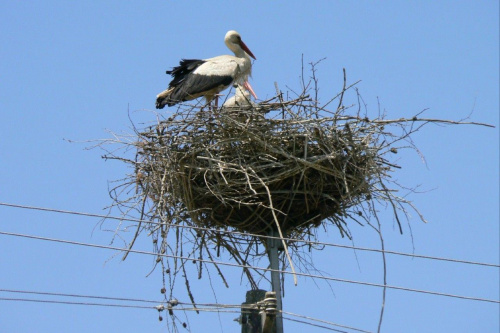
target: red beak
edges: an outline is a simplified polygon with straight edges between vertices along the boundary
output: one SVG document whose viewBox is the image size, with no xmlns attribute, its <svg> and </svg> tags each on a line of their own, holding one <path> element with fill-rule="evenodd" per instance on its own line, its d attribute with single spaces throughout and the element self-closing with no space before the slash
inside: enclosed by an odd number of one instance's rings
<svg viewBox="0 0 500 333">
<path fill-rule="evenodd" d="M 243 50 L 250 56 L 254 59 L 256 60 L 256 58 L 246 45 L 243 41 L 240 41 L 240 45 Z"/>
<path fill-rule="evenodd" d="M 257 97 L 253 89 L 248 81 L 245 81 L 243 85 L 245 89 L 246 88 L 249 91 L 254 98 L 257 99 Z"/>
</svg>

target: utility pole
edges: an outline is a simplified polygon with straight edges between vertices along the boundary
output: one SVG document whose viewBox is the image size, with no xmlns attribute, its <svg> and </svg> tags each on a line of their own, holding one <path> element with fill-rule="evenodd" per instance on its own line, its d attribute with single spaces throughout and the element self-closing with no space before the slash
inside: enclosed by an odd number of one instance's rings
<svg viewBox="0 0 500 333">
<path fill-rule="evenodd" d="M 276 333 L 283 333 L 283 320 L 281 310 L 282 310 L 281 283 L 279 269 L 279 251 L 282 246 L 282 241 L 279 237 L 279 233 L 275 230 L 269 231 L 269 236 L 278 238 L 268 238 L 267 242 L 268 246 L 267 245 L 268 254 L 270 262 L 271 274 L 272 291 L 276 293 L 277 302 L 276 325 Z"/>
<path fill-rule="evenodd" d="M 279 251 L 283 249 L 282 242 L 277 231 L 273 230 L 268 233 L 271 238 L 267 238 L 267 250 L 270 263 L 271 273 L 271 280 L 272 292 L 267 292 L 264 290 L 253 290 L 247 291 L 246 298 L 246 302 L 242 303 L 242 309 L 240 317 L 236 319 L 242 326 L 241 333 L 283 333 L 282 303 L 281 290 L 281 286 L 279 258 Z"/>
</svg>

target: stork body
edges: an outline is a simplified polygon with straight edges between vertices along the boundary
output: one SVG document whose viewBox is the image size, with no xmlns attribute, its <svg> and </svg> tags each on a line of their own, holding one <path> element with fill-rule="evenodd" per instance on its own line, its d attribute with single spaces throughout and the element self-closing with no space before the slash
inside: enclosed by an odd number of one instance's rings
<svg viewBox="0 0 500 333">
<path fill-rule="evenodd" d="M 256 59 L 254 55 L 243 42 L 240 35 L 235 31 L 228 31 L 225 37 L 225 44 L 235 55 L 223 55 L 203 60 L 193 59 L 185 59 L 181 60 L 179 66 L 175 67 L 171 70 L 166 72 L 174 78 L 169 84 L 168 89 L 157 95 L 156 108 L 161 109 L 166 105 L 172 106 L 180 102 L 192 100 L 204 96 L 208 104 L 216 97 L 218 93 L 224 90 L 233 84 L 241 84 L 247 89 L 256 97 L 254 92 L 247 80 L 251 73 L 252 66 L 250 57 Z"/>
<path fill-rule="evenodd" d="M 250 93 L 244 86 L 238 85 L 235 89 L 235 94 L 224 102 L 223 108 L 230 109 L 250 109 L 256 105 L 251 101 Z"/>
<path fill-rule="evenodd" d="M 243 86 L 237 85 L 235 89 L 235 94 L 230 98 L 226 100 L 221 108 L 225 114 L 241 123 L 246 124 L 258 118 L 264 116 L 257 112 L 253 112 L 259 110 L 259 105 L 255 103 L 251 100 L 250 92 Z"/>
</svg>

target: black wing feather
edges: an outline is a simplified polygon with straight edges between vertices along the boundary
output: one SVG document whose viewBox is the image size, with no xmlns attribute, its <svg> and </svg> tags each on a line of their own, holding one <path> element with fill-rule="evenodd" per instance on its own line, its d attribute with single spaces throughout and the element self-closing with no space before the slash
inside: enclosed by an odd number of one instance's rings
<svg viewBox="0 0 500 333">
<path fill-rule="evenodd" d="M 232 84 L 233 78 L 229 76 L 216 76 L 214 75 L 210 76 L 191 74 L 186 76 L 184 80 L 178 84 L 172 93 L 170 99 L 174 101 L 183 101 L 193 99 L 191 97 L 203 92 L 211 90 L 215 88 L 220 88 L 220 90 Z"/>
<path fill-rule="evenodd" d="M 166 73 L 172 75 L 173 79 L 169 84 L 169 88 L 176 87 L 185 80 L 188 75 L 205 62 L 205 60 L 193 59 L 182 59 L 179 64 L 179 66 L 174 67 L 170 70 L 166 71 Z"/>
<path fill-rule="evenodd" d="M 182 101 L 191 100 L 201 93 L 216 89 L 220 91 L 232 84 L 233 78 L 230 76 L 204 75 L 194 74 L 193 73 L 197 68 L 206 62 L 205 60 L 195 59 L 182 59 L 179 64 L 179 65 L 165 72 L 173 77 L 172 81 L 169 84 L 169 89 L 172 89 L 168 95 L 160 97 L 161 101 L 157 100 L 157 108 L 161 108 L 165 105 L 172 106 Z"/>
</svg>

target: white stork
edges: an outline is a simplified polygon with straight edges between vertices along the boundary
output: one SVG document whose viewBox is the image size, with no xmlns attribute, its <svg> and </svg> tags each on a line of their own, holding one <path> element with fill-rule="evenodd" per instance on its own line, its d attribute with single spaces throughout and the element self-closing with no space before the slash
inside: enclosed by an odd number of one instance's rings
<svg viewBox="0 0 500 333">
<path fill-rule="evenodd" d="M 246 90 L 244 86 L 240 85 L 236 85 L 235 90 L 235 94 L 224 102 L 221 109 L 228 115 L 241 123 L 246 123 L 252 118 L 251 114 L 245 111 L 258 107 L 259 106 L 251 101 L 250 92 Z"/>
<path fill-rule="evenodd" d="M 255 98 L 257 98 L 252 88 L 247 80 L 251 73 L 252 66 L 250 56 L 256 60 L 255 56 L 243 42 L 238 32 L 231 30 L 226 33 L 224 41 L 227 47 L 234 52 L 234 56 L 228 55 L 223 55 L 203 60 L 191 59 L 185 59 L 181 60 L 179 65 L 166 73 L 171 75 L 173 78 L 169 84 L 168 89 L 157 95 L 156 104 L 156 109 L 163 109 L 165 105 L 172 106 L 183 101 L 191 100 L 204 96 L 208 104 L 216 97 L 218 93 L 224 90 L 233 84 L 240 84 L 250 91 Z"/>
<path fill-rule="evenodd" d="M 225 101 L 222 107 L 228 109 L 249 109 L 256 106 L 251 100 L 250 94 L 244 86 L 237 85 L 235 89 L 235 94 L 231 97 Z"/>
</svg>

